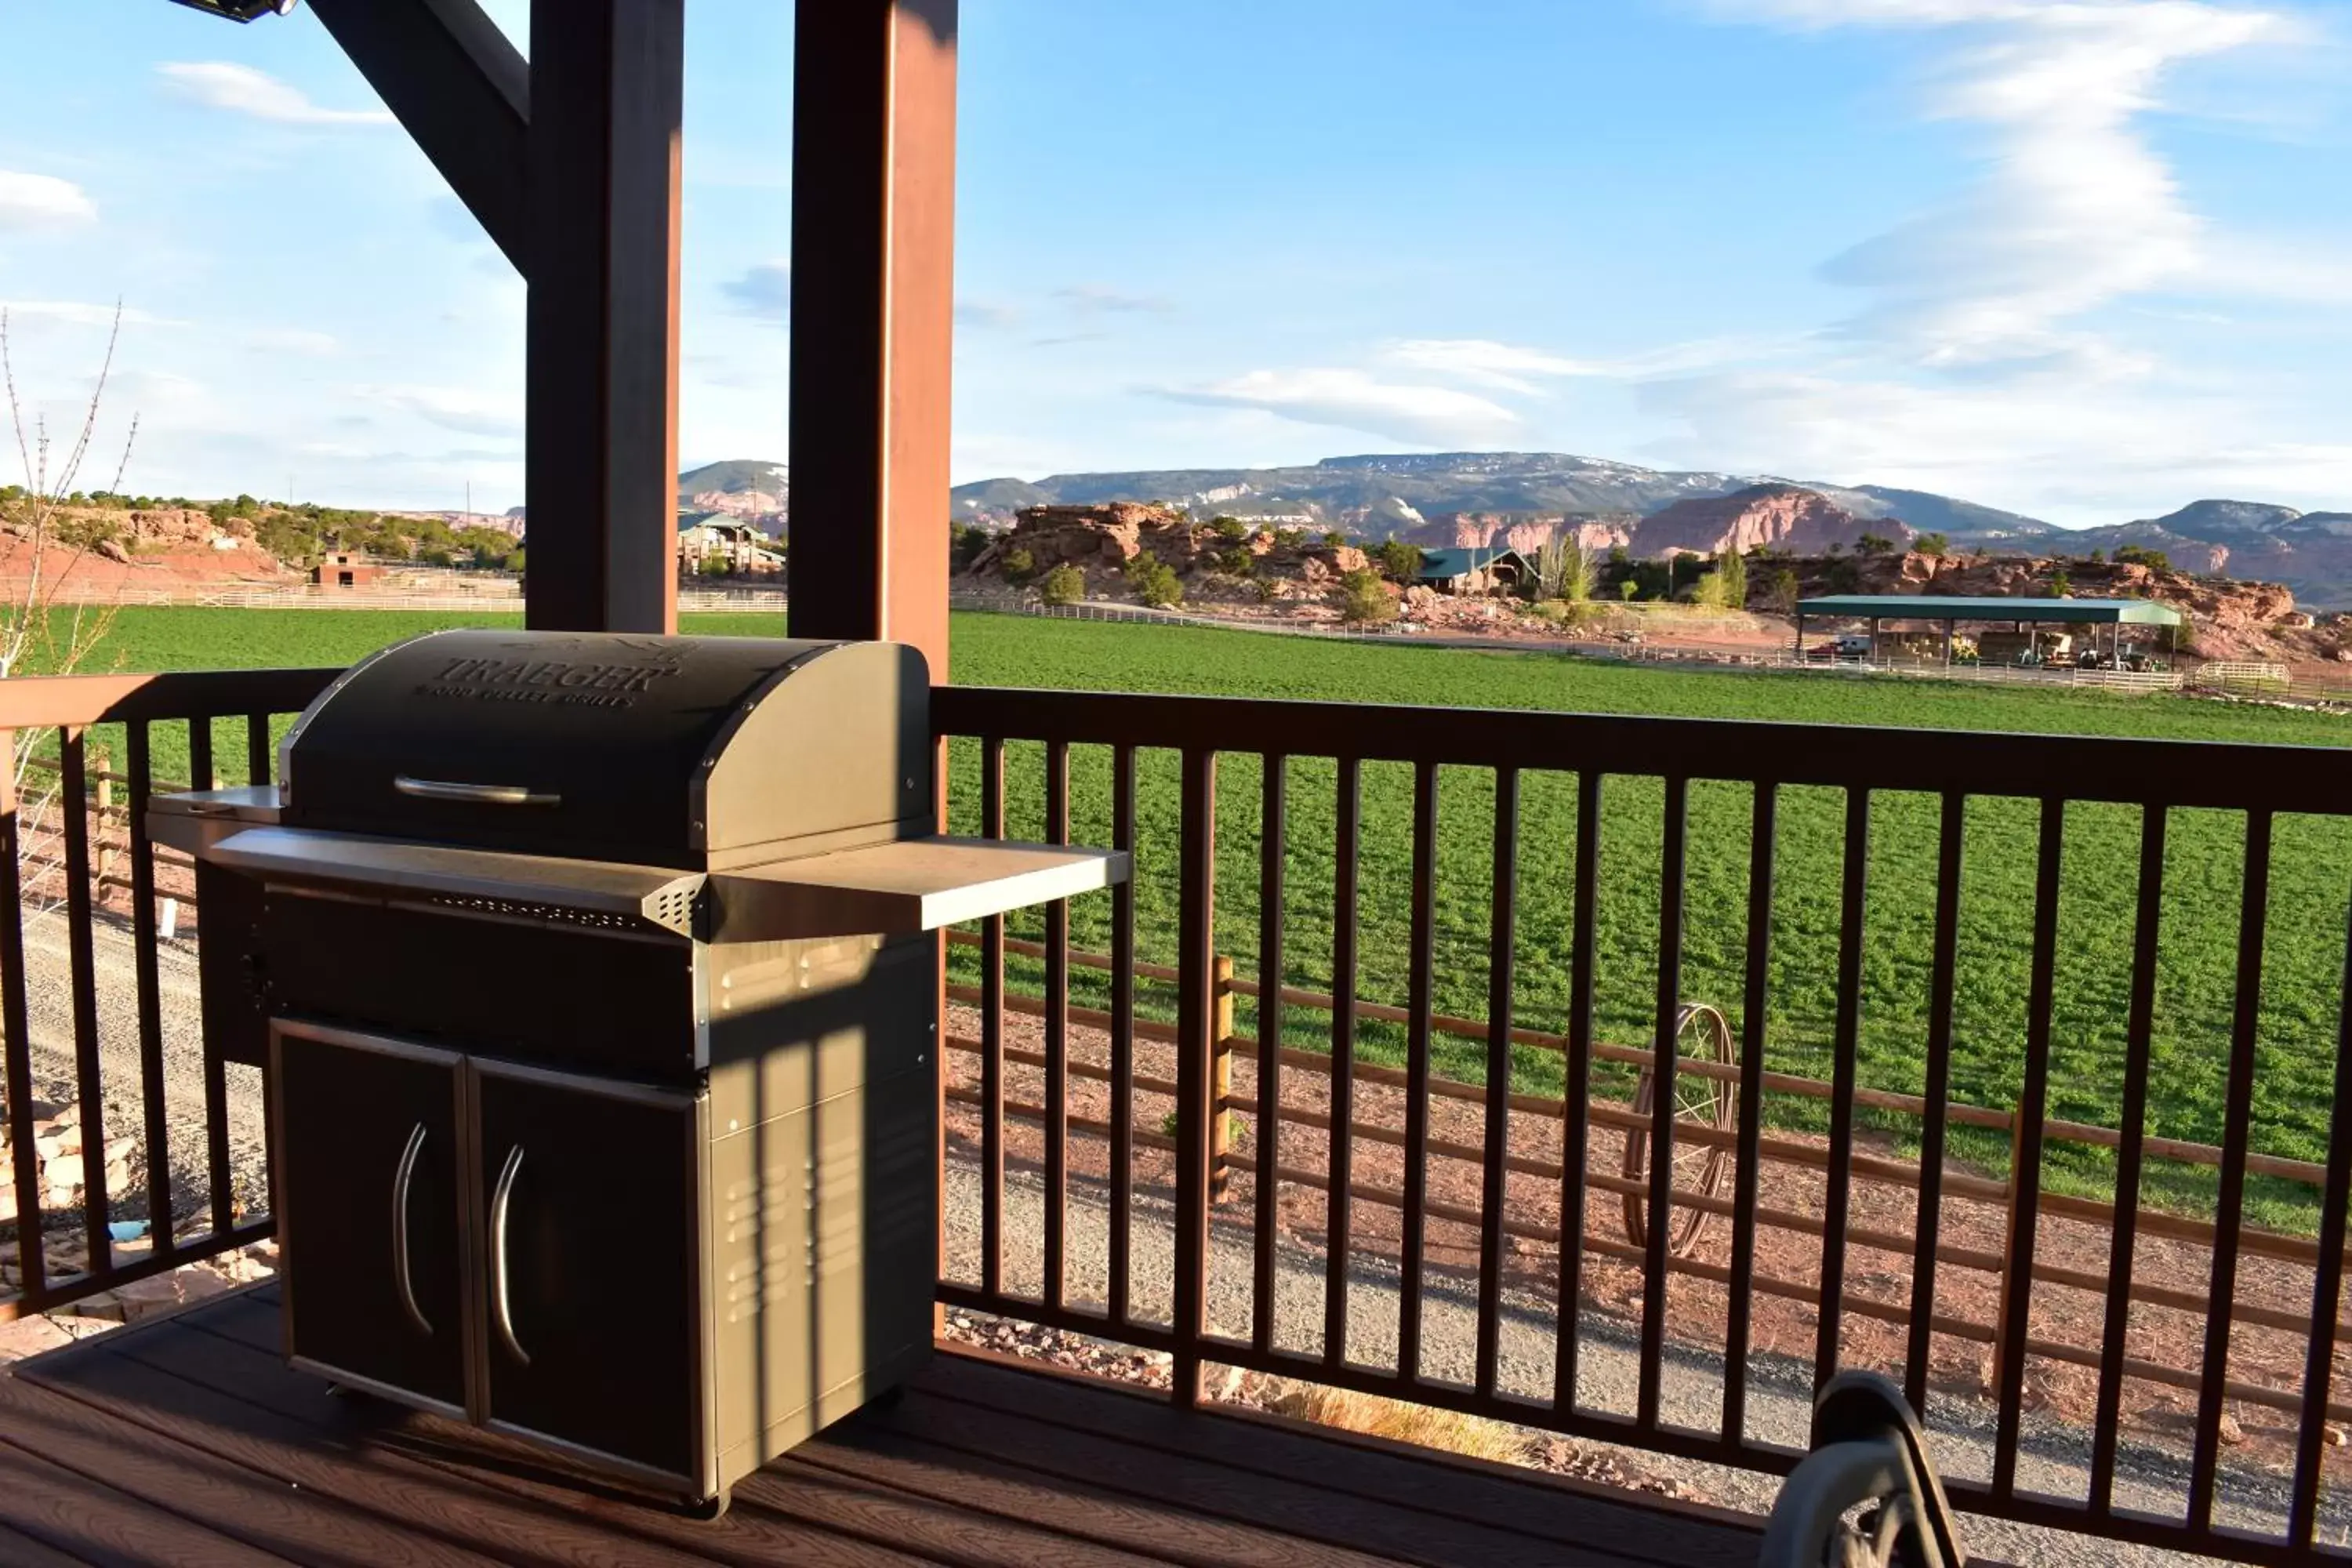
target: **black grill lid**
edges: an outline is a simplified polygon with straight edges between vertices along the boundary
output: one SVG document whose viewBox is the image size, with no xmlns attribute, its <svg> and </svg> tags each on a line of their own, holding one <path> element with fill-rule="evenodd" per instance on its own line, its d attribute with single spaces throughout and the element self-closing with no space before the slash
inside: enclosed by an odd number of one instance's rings
<svg viewBox="0 0 2352 1568">
<path fill-rule="evenodd" d="M 920 655 L 898 644 L 471 630 L 436 633 L 392 647 L 356 667 L 312 704 L 285 742 L 286 825 L 518 851 L 704 868 L 929 831 L 932 826 L 927 671 Z"/>
</svg>

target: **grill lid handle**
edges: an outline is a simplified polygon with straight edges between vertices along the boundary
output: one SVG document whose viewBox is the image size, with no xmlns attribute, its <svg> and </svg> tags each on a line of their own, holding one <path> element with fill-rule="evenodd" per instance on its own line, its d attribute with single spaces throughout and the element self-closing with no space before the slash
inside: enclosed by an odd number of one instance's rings
<svg viewBox="0 0 2352 1568">
<path fill-rule="evenodd" d="M 562 800 L 560 794 L 535 792 L 523 785 L 489 784 L 421 779 L 404 774 L 395 776 L 394 785 L 400 794 L 415 798 L 463 804 L 509 806 L 558 806 Z"/>
</svg>

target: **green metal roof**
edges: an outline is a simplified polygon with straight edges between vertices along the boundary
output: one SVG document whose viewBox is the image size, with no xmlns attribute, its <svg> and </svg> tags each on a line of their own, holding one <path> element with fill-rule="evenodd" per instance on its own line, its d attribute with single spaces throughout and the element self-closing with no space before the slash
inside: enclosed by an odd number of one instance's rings
<svg viewBox="0 0 2352 1568">
<path fill-rule="evenodd" d="M 2145 599 L 2050 598 L 1843 595 L 1801 600 L 1796 607 L 1799 616 L 1891 620 L 1974 621 L 2183 626 L 2187 616 L 2173 607 Z"/>
<path fill-rule="evenodd" d="M 1422 580 L 1447 580 L 1489 567 L 1507 559 L 1525 570 L 1526 563 L 1517 552 L 1504 547 L 1450 547 L 1439 549 L 1424 549 L 1422 552 L 1422 564 L 1417 576 Z"/>
</svg>

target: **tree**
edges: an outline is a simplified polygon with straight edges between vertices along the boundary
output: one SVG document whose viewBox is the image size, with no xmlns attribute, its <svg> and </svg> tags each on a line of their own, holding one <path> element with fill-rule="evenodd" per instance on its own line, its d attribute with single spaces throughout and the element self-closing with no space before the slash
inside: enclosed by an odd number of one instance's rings
<svg viewBox="0 0 2352 1568">
<path fill-rule="evenodd" d="M 1914 542 L 1912 548 L 1915 552 L 1926 557 L 1941 558 L 1948 554 L 1949 547 L 1948 539 L 1945 533 L 1939 531 L 1921 534 Z"/>
<path fill-rule="evenodd" d="M 1342 621 L 1352 624 L 1377 624 L 1394 618 L 1398 613 L 1398 605 L 1379 574 L 1369 568 L 1344 574 L 1340 585 L 1340 610 Z"/>
<path fill-rule="evenodd" d="M 1219 536 L 1226 541 L 1238 542 L 1250 537 L 1252 531 L 1249 525 L 1239 519 L 1229 515 L 1221 515 L 1212 519 L 1211 526 Z"/>
<path fill-rule="evenodd" d="M 1025 548 L 1016 548 L 1005 553 L 1001 562 L 1003 574 L 1006 580 L 1016 584 L 1024 584 L 1036 574 L 1037 568 L 1034 554 Z"/>
<path fill-rule="evenodd" d="M 2136 544 L 2124 544 L 2116 550 L 2114 558 L 2117 563 L 2140 565 L 2154 571 L 2169 572 L 2172 568 L 2167 552 Z"/>
<path fill-rule="evenodd" d="M 1055 566 L 1040 580 L 1038 587 L 1041 601 L 1047 605 L 1061 606 L 1080 604 L 1086 596 L 1086 582 L 1083 573 L 1072 563 L 1065 563 Z"/>
<path fill-rule="evenodd" d="M 1875 556 L 1890 552 L 1894 547 L 1893 542 L 1884 535 L 1866 531 L 1860 536 L 1854 546 L 1856 553 L 1866 556 Z"/>
<path fill-rule="evenodd" d="M 1578 604 L 1591 597 L 1594 567 L 1588 551 L 1563 531 L 1548 539 L 1536 550 L 1529 586 L 1533 596 L 1538 601 L 1563 600 Z"/>
<path fill-rule="evenodd" d="M 1775 614 L 1785 616 L 1792 616 L 1801 595 L 1800 581 L 1792 569 L 1782 565 L 1773 571 L 1766 581 L 1763 593 L 1764 606 Z"/>
<path fill-rule="evenodd" d="M 1410 583 L 1417 578 L 1423 565 L 1423 554 L 1419 547 L 1403 541 L 1392 539 L 1382 543 L 1374 554 L 1382 572 L 1392 580 L 1402 583 Z"/>
<path fill-rule="evenodd" d="M 1723 607 L 1734 610 L 1744 610 L 1748 597 L 1748 577 L 1746 561 L 1738 548 L 1729 548 L 1721 554 L 1716 574 L 1720 579 Z"/>
<path fill-rule="evenodd" d="M 1246 578 L 1255 576 L 1256 558 L 1245 546 L 1237 546 L 1219 554 L 1217 561 L 1219 569 L 1231 575 Z"/>
</svg>

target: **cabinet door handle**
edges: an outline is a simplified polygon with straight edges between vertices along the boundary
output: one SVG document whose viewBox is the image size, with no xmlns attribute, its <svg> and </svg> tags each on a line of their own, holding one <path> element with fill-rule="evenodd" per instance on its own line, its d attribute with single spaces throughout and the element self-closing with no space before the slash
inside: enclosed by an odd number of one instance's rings
<svg viewBox="0 0 2352 1568">
<path fill-rule="evenodd" d="M 511 1148 L 496 1184 L 490 1211 L 491 1242 L 491 1300 L 493 1320 L 501 1342 L 508 1353 L 522 1365 L 529 1366 L 530 1359 L 517 1341 L 510 1315 L 508 1258 L 508 1222 L 513 1185 L 525 1154 L 521 1145 Z"/>
<path fill-rule="evenodd" d="M 422 1312 L 415 1296 L 411 1276 L 408 1226 L 409 1200 L 415 1166 L 426 1136 L 426 1126 L 419 1121 L 409 1137 L 396 1168 L 392 1197 L 393 1212 L 392 1241 L 394 1285 L 404 1313 L 419 1332 L 430 1337 L 435 1329 Z"/>
</svg>

